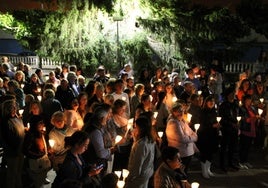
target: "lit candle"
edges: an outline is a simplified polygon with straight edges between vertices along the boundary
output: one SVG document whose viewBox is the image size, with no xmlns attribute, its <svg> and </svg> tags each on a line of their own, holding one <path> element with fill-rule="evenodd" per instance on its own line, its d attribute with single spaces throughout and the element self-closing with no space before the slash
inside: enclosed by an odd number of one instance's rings
<svg viewBox="0 0 268 188">
<path fill-rule="evenodd" d="M 46 82 L 49 78 L 49 76 L 47 74 L 45 77 Z"/>
<path fill-rule="evenodd" d="M 119 188 L 123 188 L 125 184 L 125 182 L 121 180 L 117 182 L 117 187 Z"/>
<path fill-rule="evenodd" d="M 221 119 L 221 117 L 216 117 L 217 122 L 219 123 Z"/>
<path fill-rule="evenodd" d="M 190 122 L 192 117 L 192 114 L 188 113 L 187 114 L 187 121 Z"/>
<path fill-rule="evenodd" d="M 42 100 L 42 96 L 38 95 L 40 96 L 37 96 L 37 98 L 40 102 Z"/>
<path fill-rule="evenodd" d="M 163 133 L 164 132 L 160 131 L 159 130 L 158 135 L 161 139 L 163 135 Z"/>
<path fill-rule="evenodd" d="M 27 128 L 30 129 L 30 123 L 27 123 Z"/>
<path fill-rule="evenodd" d="M 262 104 L 264 102 L 264 98 L 261 98 L 259 99 Z"/>
<path fill-rule="evenodd" d="M 22 115 L 24 111 L 24 109 L 20 109 L 19 111 L 19 115 Z"/>
<path fill-rule="evenodd" d="M 191 188 L 199 188 L 199 183 L 198 182 L 194 182 L 191 184 Z"/>
<path fill-rule="evenodd" d="M 258 110 L 258 114 L 261 115 L 263 112 L 263 110 L 259 108 Z"/>
<path fill-rule="evenodd" d="M 158 115 L 158 112 L 154 112 L 153 118 L 154 117 L 156 119 Z"/>
<path fill-rule="evenodd" d="M 149 95 L 150 101 L 151 103 L 153 100 L 153 99 L 152 95 Z"/>
<path fill-rule="evenodd" d="M 127 135 L 130 129 L 132 128 L 133 124 L 134 118 L 132 118 L 128 120 L 127 129 L 127 130 L 124 137 L 127 137 Z"/>
<path fill-rule="evenodd" d="M 55 144 L 55 140 L 51 139 L 49 139 L 49 144 L 51 148 L 53 148 Z"/>
<path fill-rule="evenodd" d="M 123 179 L 125 180 L 125 178 L 127 178 L 129 174 L 129 171 L 127 169 L 123 169 L 122 172 Z"/>
<path fill-rule="evenodd" d="M 117 176 L 119 179 L 121 176 L 121 171 L 114 171 L 114 172 Z"/>
<path fill-rule="evenodd" d="M 239 122 L 241 120 L 241 116 L 237 116 L 237 121 Z"/>
<path fill-rule="evenodd" d="M 121 142 L 122 136 L 118 135 L 117 135 L 115 139 L 115 144 L 117 144 L 120 140 Z"/>
<path fill-rule="evenodd" d="M 198 128 L 199 130 L 200 124 L 194 124 L 194 127 L 197 132 Z"/>
</svg>

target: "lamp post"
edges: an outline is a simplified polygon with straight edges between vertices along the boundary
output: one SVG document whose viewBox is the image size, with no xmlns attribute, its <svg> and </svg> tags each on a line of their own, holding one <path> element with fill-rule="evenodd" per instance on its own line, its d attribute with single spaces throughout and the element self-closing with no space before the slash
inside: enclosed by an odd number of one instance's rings
<svg viewBox="0 0 268 188">
<path fill-rule="evenodd" d="M 123 17 L 121 16 L 115 16 L 114 15 L 113 20 L 116 21 L 116 25 L 117 29 L 116 36 L 117 47 L 116 56 L 116 62 L 119 63 L 120 68 L 122 67 L 120 57 L 120 49 L 119 34 L 119 22 L 123 20 Z"/>
</svg>

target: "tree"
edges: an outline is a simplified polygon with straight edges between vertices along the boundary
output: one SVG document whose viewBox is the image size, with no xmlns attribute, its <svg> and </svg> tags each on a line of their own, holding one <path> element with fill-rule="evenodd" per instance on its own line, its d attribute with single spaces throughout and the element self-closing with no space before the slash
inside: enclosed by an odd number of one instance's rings
<svg viewBox="0 0 268 188">
<path fill-rule="evenodd" d="M 154 17 L 153 19 L 140 19 L 141 24 L 155 34 L 158 39 L 163 41 L 164 43 L 175 44 L 181 55 L 182 59 L 187 61 L 202 60 L 206 61 L 206 57 L 201 57 L 199 51 L 205 49 L 203 48 L 211 49 L 216 42 L 220 42 L 227 47 L 232 47 L 236 40 L 249 34 L 249 27 L 238 16 L 233 14 L 226 8 L 214 7 L 216 8 L 207 8 L 201 5 L 196 5 L 189 1 L 183 0 L 173 0 L 169 1 L 159 0 L 144 0 L 152 9 Z"/>
</svg>

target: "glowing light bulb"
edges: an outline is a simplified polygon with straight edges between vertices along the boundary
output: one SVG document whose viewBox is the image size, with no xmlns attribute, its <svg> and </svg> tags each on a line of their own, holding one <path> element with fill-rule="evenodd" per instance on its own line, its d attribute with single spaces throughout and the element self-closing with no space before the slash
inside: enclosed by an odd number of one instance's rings
<svg viewBox="0 0 268 188">
<path fill-rule="evenodd" d="M 123 188 L 125 184 L 125 183 L 126 182 L 121 180 L 117 182 L 117 187 L 119 188 Z"/>
<path fill-rule="evenodd" d="M 261 98 L 259 99 L 262 104 L 264 102 L 264 98 Z"/>
<path fill-rule="evenodd" d="M 122 175 L 124 179 L 128 177 L 129 173 L 130 172 L 126 169 L 123 169 L 122 171 Z"/>
<path fill-rule="evenodd" d="M 216 117 L 217 122 L 220 122 L 221 118 L 222 117 Z"/>
<path fill-rule="evenodd" d="M 40 96 L 37 96 L 37 98 L 40 102 L 42 100 L 42 96 L 38 95 Z"/>
<path fill-rule="evenodd" d="M 203 94 L 202 93 L 201 89 L 200 91 L 199 89 L 197 93 L 199 94 L 197 95 L 199 95 Z"/>
</svg>

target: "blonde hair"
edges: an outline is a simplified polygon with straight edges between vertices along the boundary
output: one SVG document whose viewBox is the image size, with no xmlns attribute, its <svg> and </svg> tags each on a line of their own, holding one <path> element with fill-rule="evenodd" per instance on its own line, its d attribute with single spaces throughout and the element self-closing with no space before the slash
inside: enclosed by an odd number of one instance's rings
<svg viewBox="0 0 268 188">
<path fill-rule="evenodd" d="M 55 122 L 59 121 L 63 121 L 62 120 L 66 122 L 66 117 L 64 113 L 65 112 L 59 111 L 55 111 L 57 112 L 54 112 L 51 118 L 51 122 L 50 120 L 51 124 L 53 124 L 54 126 Z"/>
</svg>

